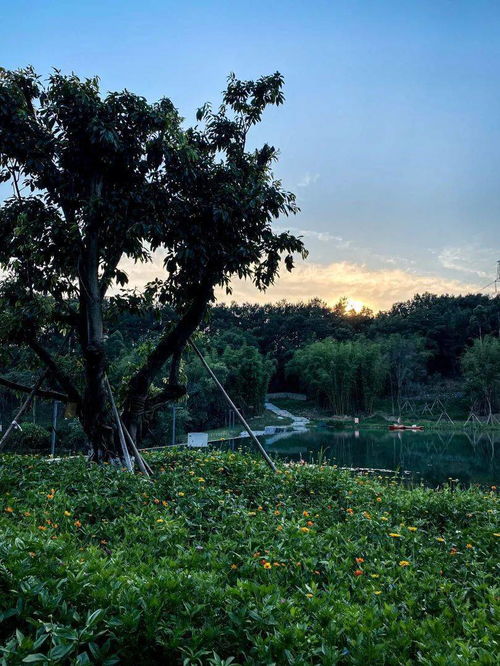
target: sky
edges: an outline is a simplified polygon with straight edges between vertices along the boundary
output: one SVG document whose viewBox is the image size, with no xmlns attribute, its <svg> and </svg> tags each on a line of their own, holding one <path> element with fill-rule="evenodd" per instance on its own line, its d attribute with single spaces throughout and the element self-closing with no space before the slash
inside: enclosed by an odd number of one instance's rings
<svg viewBox="0 0 500 666">
<path fill-rule="evenodd" d="M 44 76 L 54 67 L 83 76 L 99 74 L 103 91 L 129 89 L 152 101 L 169 96 L 190 125 L 195 123 L 194 111 L 206 101 L 217 104 L 230 71 L 246 80 L 279 70 L 285 77 L 285 106 L 269 110 L 251 138 L 255 147 L 267 141 L 281 150 L 276 172 L 286 188 L 296 193 L 301 212 L 292 219 L 278 220 L 276 230 L 288 229 L 304 238 L 310 256 L 291 274 L 286 274 L 264 295 L 250 284 L 235 282 L 232 298 L 239 301 L 304 300 L 317 296 L 332 304 L 345 295 L 355 308 L 365 304 L 377 310 L 425 291 L 459 294 L 479 290 L 494 279 L 500 252 L 500 5 L 499 0 L 251 0 L 185 0 L 179 3 L 168 0 L 49 0 L 1 0 L 0 65 L 12 69 L 31 64 Z M 132 282 L 140 286 L 162 269 L 160 260 L 147 267 L 127 266 Z"/>
</svg>

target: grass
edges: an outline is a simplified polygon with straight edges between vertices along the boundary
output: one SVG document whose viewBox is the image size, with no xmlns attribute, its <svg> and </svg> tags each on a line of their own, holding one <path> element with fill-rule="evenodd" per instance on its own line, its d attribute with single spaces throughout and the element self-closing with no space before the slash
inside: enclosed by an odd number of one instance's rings
<svg viewBox="0 0 500 666">
<path fill-rule="evenodd" d="M 238 453 L 174 449 L 146 454 L 157 474 L 152 482 L 110 466 L 90 466 L 81 458 L 50 464 L 38 457 L 2 456 L 0 490 L 4 502 L 0 517 L 0 641 L 3 664 L 147 664 L 224 665 L 410 664 L 439 665 L 498 663 L 498 549 L 497 498 L 495 489 L 439 490 L 402 487 L 394 480 L 354 475 L 328 466 L 279 466 L 279 474 L 273 474 L 260 459 Z"/>
</svg>

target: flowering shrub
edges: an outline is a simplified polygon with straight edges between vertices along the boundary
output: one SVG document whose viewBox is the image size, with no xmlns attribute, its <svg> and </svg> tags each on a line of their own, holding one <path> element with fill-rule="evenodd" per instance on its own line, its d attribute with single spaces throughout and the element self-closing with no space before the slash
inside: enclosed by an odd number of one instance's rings
<svg viewBox="0 0 500 666">
<path fill-rule="evenodd" d="M 352 475 L 329 466 L 279 465 L 279 474 L 272 474 L 261 460 L 238 453 L 174 449 L 145 455 L 157 474 L 152 482 L 109 466 L 89 466 L 82 458 L 50 463 L 37 457 L 2 456 L 0 472 L 0 621 L 0 655 L 4 663 L 87 664 L 268 664 L 495 664 L 496 654 L 494 609 L 499 605 L 494 567 L 498 560 L 497 500 L 494 489 L 438 490 L 402 487 L 393 480 Z"/>
</svg>

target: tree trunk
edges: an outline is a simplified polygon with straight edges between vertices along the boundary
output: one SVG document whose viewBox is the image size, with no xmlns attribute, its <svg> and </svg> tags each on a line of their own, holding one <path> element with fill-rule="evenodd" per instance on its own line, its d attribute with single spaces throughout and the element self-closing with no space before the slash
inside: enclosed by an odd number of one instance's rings
<svg viewBox="0 0 500 666">
<path fill-rule="evenodd" d="M 149 355 L 141 369 L 130 380 L 123 417 L 126 426 L 132 438 L 136 441 L 139 433 L 147 402 L 149 389 L 153 381 L 159 374 L 167 361 L 171 359 L 171 366 L 169 376 L 169 386 L 174 400 L 184 394 L 183 388 L 176 385 L 180 355 L 188 340 L 201 323 L 205 314 L 207 305 L 213 293 L 213 287 L 207 284 L 201 286 L 197 295 L 189 307 L 176 325 L 162 336 L 158 344 Z"/>
<path fill-rule="evenodd" d="M 90 224 L 87 230 L 83 255 L 80 262 L 80 321 L 79 332 L 85 365 L 85 387 L 81 418 L 82 426 L 88 437 L 92 448 L 92 459 L 99 461 L 117 457 L 118 449 L 115 444 L 113 421 L 106 382 L 107 359 L 104 345 L 103 328 L 102 298 L 99 280 L 99 258 L 98 233 L 95 225 Z"/>
</svg>

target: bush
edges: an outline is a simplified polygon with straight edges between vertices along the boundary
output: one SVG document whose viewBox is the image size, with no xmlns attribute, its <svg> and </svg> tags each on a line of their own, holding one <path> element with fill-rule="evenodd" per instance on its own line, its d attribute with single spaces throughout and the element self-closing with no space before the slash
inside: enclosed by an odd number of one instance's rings
<svg viewBox="0 0 500 666">
<path fill-rule="evenodd" d="M 494 490 L 406 488 L 390 479 L 354 475 L 328 466 L 282 465 L 274 475 L 261 460 L 232 452 L 173 450 L 145 454 L 156 473 L 152 481 L 107 465 L 88 465 L 83 458 L 52 463 L 30 456 L 1 456 L 0 491 L 6 504 L 0 507 L 0 645 L 4 664 L 126 664 L 243 665 L 403 665 L 496 664 L 498 589 L 495 569 L 498 559 L 497 497 Z"/>
<path fill-rule="evenodd" d="M 21 429 L 17 428 L 10 433 L 8 444 L 12 450 L 26 451 L 24 452 L 48 450 L 50 442 L 50 432 L 45 428 L 39 425 L 29 422 L 19 424 Z"/>
</svg>

